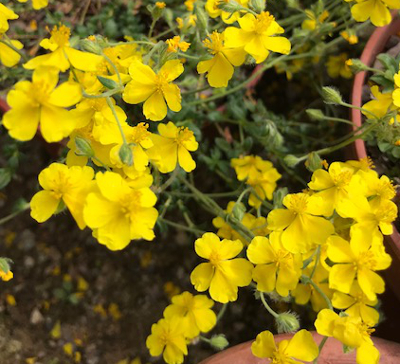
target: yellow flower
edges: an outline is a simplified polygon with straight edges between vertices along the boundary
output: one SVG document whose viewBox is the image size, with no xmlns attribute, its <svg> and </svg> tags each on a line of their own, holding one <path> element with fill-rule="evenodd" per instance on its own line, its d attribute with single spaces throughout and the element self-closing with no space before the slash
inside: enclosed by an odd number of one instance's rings
<svg viewBox="0 0 400 364">
<path fill-rule="evenodd" d="M 0 61 L 4 66 L 8 67 L 12 67 L 16 65 L 19 61 L 21 57 L 20 54 L 15 51 L 5 44 L 4 43 L 0 43 Z M 24 45 L 20 42 L 16 40 L 11 40 L 10 42 L 14 47 L 18 49 L 22 49 Z"/>
<path fill-rule="evenodd" d="M 192 283 L 197 291 L 203 292 L 209 289 L 209 293 L 212 299 L 221 303 L 225 303 L 237 300 L 238 287 L 247 286 L 251 281 L 252 264 L 245 259 L 241 258 L 233 259 L 243 250 L 243 244 L 238 240 L 233 241 L 224 239 L 221 242 L 218 236 L 212 233 L 205 233 L 202 237 L 196 240 L 195 245 L 195 250 L 198 256 L 210 261 L 199 265 L 192 271 L 190 278 Z"/>
<path fill-rule="evenodd" d="M 228 81 L 232 78 L 234 71 L 234 66 L 239 66 L 244 63 L 246 56 L 246 52 L 241 48 L 227 48 L 224 44 L 224 34 L 214 31 L 212 34 L 208 35 L 208 39 L 204 40 L 203 42 L 205 46 L 213 56 L 213 58 L 208 60 L 199 62 L 197 69 L 199 74 L 207 73 L 207 79 L 211 87 L 225 87 L 228 85 Z"/>
<path fill-rule="evenodd" d="M 273 334 L 269 331 L 264 331 L 257 335 L 256 340 L 252 344 L 251 349 L 254 356 L 261 358 L 267 358 L 271 359 L 271 363 L 278 364 L 291 364 L 298 363 L 297 359 L 302 361 L 311 362 L 318 356 L 319 350 L 310 332 L 306 330 L 300 330 L 289 340 L 282 340 L 277 346 L 274 340 Z"/>
<path fill-rule="evenodd" d="M 216 314 L 210 309 L 215 303 L 205 295 L 197 295 L 195 296 L 188 292 L 183 292 L 182 294 L 174 296 L 172 299 L 172 304 L 166 307 L 164 311 L 164 317 L 167 319 L 178 318 L 181 322 L 184 328 L 184 336 L 190 339 L 198 336 L 200 332 L 207 333 L 216 325 Z"/>
<path fill-rule="evenodd" d="M 370 101 L 363 105 L 363 108 L 371 112 L 369 114 L 368 112 L 363 111 L 363 114 L 368 118 L 372 118 L 374 117 L 370 114 L 371 113 L 376 115 L 376 117 L 380 118 L 386 115 L 388 111 L 393 109 L 393 102 L 396 102 L 396 97 L 392 97 L 393 92 L 385 93 L 381 93 L 379 90 L 379 86 L 375 85 L 371 87 L 371 92 L 375 99 Z"/>
<path fill-rule="evenodd" d="M 215 227 L 218 228 L 217 235 L 221 238 L 231 240 L 235 240 L 239 239 L 243 244 L 247 245 L 248 243 L 247 239 L 234 229 L 227 223 L 225 219 L 219 216 L 213 219 L 212 222 Z M 269 232 L 267 227 L 267 223 L 266 218 L 261 216 L 257 217 L 249 213 L 245 213 L 241 221 L 240 222 L 246 227 L 250 230 L 256 235 L 261 236 L 266 236 Z M 227 206 L 225 213 L 231 214 L 236 203 L 235 201 L 230 201 Z"/>
<path fill-rule="evenodd" d="M 315 322 L 315 326 L 319 334 L 324 336 L 333 337 L 341 342 L 345 345 L 351 348 L 357 348 L 357 353 L 356 360 L 357 364 L 378 364 L 380 355 L 378 351 L 374 346 L 372 341 L 370 335 L 374 330 L 370 328 L 367 324 L 362 322 L 360 318 L 350 317 L 349 316 L 343 317 L 340 316 L 333 311 L 325 308 L 324 310 L 320 311 Z"/>
<path fill-rule="evenodd" d="M 148 187 L 138 188 L 133 187 L 117 173 L 107 171 L 104 173 L 98 172 L 96 175 L 96 180 L 98 191 L 90 193 L 87 197 L 83 212 L 84 219 L 86 223 L 93 231 L 94 236 L 98 239 L 99 243 L 106 245 L 111 250 L 119 250 L 124 248 L 129 244 L 132 239 L 141 239 L 150 240 L 154 239 L 154 235 L 153 228 L 158 216 L 157 210 L 152 207 L 156 202 L 156 196 Z"/>
<path fill-rule="evenodd" d="M 150 149 L 153 145 L 150 132 L 148 132 L 148 124 L 144 123 L 139 123 L 136 127 L 131 127 L 127 126 L 124 130 L 125 137 L 128 144 L 132 152 L 133 158 L 133 164 L 136 170 L 140 172 L 145 170 L 149 162 L 149 159 L 144 149 Z M 121 134 L 119 130 L 115 130 L 116 133 L 114 141 L 118 141 L 118 144 L 111 149 L 111 162 L 118 168 L 123 167 L 123 163 L 120 159 L 119 152 L 122 145 L 122 139 Z"/>
<path fill-rule="evenodd" d="M 80 51 L 75 49 L 70 46 L 70 29 L 64 25 L 60 25 L 59 27 L 55 26 L 51 32 L 51 37 L 43 39 L 40 43 L 41 47 L 51 51 L 50 53 L 36 57 L 24 64 L 25 69 L 35 69 L 40 66 L 54 67 L 63 72 L 70 68 L 70 65 L 82 71 L 95 72 L 99 64 L 103 61 L 103 57 L 90 53 Z"/>
<path fill-rule="evenodd" d="M 378 311 L 373 308 L 377 303 L 377 299 L 371 300 L 364 294 L 359 285 L 355 280 L 350 290 L 349 294 L 342 293 L 337 291 L 333 293 L 332 303 L 333 307 L 339 309 L 344 310 L 347 315 L 352 317 L 361 318 L 363 322 L 364 322 L 371 326 L 375 326 L 379 320 L 379 315 Z"/>
<path fill-rule="evenodd" d="M 8 272 L 3 271 L 0 267 L 0 279 L 3 281 L 8 281 L 12 279 L 13 277 L 13 272 L 10 270 L 6 271 Z"/>
<path fill-rule="evenodd" d="M 331 236 L 328 240 L 328 245 L 327 256 L 334 264 L 329 273 L 329 287 L 344 293 L 350 293 L 353 283 L 356 280 L 368 299 L 372 301 L 376 299 L 376 294 L 384 292 L 385 283 L 383 279 L 374 271 L 383 270 L 389 267 L 391 263 L 391 258 L 385 251 L 382 241 L 382 235 L 377 233 L 367 237 L 358 230 L 352 230 L 350 243 L 338 236 Z"/>
<path fill-rule="evenodd" d="M 179 364 L 183 362 L 184 356 L 188 354 L 186 342 L 183 332 L 183 328 L 179 319 L 173 319 L 160 319 L 157 323 L 152 325 L 151 334 L 146 341 L 146 346 L 149 350 L 151 356 L 158 356 L 162 354 L 164 361 L 168 364 Z"/>
<path fill-rule="evenodd" d="M 182 41 L 180 36 L 174 36 L 173 38 L 166 40 L 166 44 L 168 45 L 167 51 L 175 53 L 179 51 L 177 50 L 181 50 L 182 52 L 186 52 L 190 46 L 190 43 L 189 43 Z"/>
<path fill-rule="evenodd" d="M 152 134 L 151 138 L 154 144 L 153 148 L 149 149 L 148 153 L 154 161 L 161 173 L 168 173 L 174 171 L 178 163 L 186 172 L 190 172 L 195 169 L 196 164 L 189 152 L 190 151 L 197 151 L 198 145 L 192 132 L 188 128 L 175 126 L 171 121 L 166 124 L 158 124 L 158 131 L 160 135 Z"/>
<path fill-rule="evenodd" d="M 321 169 L 319 169 L 314 172 L 310 183 L 308 183 L 309 188 L 315 191 L 319 191 L 314 195 L 321 197 L 321 201 L 324 206 L 324 210 L 326 209 L 328 216 L 332 215 L 338 201 L 348 197 L 348 189 L 354 173 L 354 169 L 344 163 L 339 162 L 335 162 L 330 165 L 328 171 Z"/>
<path fill-rule="evenodd" d="M 164 9 L 166 7 L 166 3 L 164 2 L 157 2 L 156 1 L 155 6 L 160 9 Z"/>
<path fill-rule="evenodd" d="M 4 5 L 0 3 L 0 34 L 2 34 L 8 31 L 9 27 L 8 20 L 11 20 L 18 19 L 19 16 L 10 9 Z"/>
<path fill-rule="evenodd" d="M 22 141 L 31 140 L 35 135 L 40 122 L 41 133 L 47 142 L 57 142 L 70 134 L 75 127 L 76 123 L 70 112 L 64 109 L 76 104 L 82 98 L 80 85 L 73 82 L 65 82 L 57 87 L 59 71 L 54 68 L 40 67 L 33 72 L 32 81 L 20 81 L 15 85 L 15 89 L 10 91 L 7 96 L 7 101 L 11 108 L 3 117 L 3 124 L 8 129 L 11 136 L 16 139 Z"/>
<path fill-rule="evenodd" d="M 49 219 L 57 210 L 61 201 L 67 206 L 78 225 L 80 229 L 84 229 L 86 225 L 82 215 L 84 201 L 86 196 L 93 185 L 92 181 L 94 174 L 93 168 L 87 167 L 82 167 L 76 166 L 69 168 L 65 165 L 58 163 L 53 163 L 39 174 L 39 184 L 45 189 L 40 191 L 34 195 L 30 203 L 31 207 L 31 216 L 40 223 Z"/>
<path fill-rule="evenodd" d="M 354 31 L 348 30 L 344 31 L 343 30 L 340 34 L 349 44 L 353 45 L 358 43 L 358 38 Z"/>
<path fill-rule="evenodd" d="M 32 5 L 33 9 L 38 10 L 44 8 L 48 5 L 49 0 L 32 0 Z M 17 1 L 21 3 L 25 3 L 29 0 L 19 0 Z"/>
<path fill-rule="evenodd" d="M 322 209 L 321 198 L 301 193 L 296 194 L 288 194 L 283 200 L 283 204 L 288 209 L 277 209 L 270 212 L 267 218 L 268 224 L 268 228 L 273 231 L 283 231 L 281 239 L 284 247 L 292 253 L 305 253 L 315 244 L 321 245 L 325 243 L 327 238 L 334 232 L 334 228 L 331 222 L 321 217 L 315 215 L 323 215 L 327 212 Z"/>
<path fill-rule="evenodd" d="M 225 46 L 229 48 L 240 48 L 244 47 L 245 51 L 255 58 L 256 63 L 261 63 L 266 59 L 271 51 L 285 54 L 289 54 L 291 47 L 291 42 L 286 38 L 275 35 L 280 34 L 284 32 L 284 29 L 276 22 L 274 17 L 268 12 L 263 12 L 256 16 L 252 14 L 248 13 L 239 19 L 238 20 L 241 29 L 233 27 L 228 27 L 225 31 Z"/>
<path fill-rule="evenodd" d="M 400 0 L 356 0 L 356 4 L 352 6 L 351 11 L 353 18 L 358 22 L 366 22 L 369 18 L 374 26 L 380 27 L 384 26 L 390 23 L 392 18 L 389 9 L 400 9 Z"/>
<path fill-rule="evenodd" d="M 270 234 L 269 239 L 265 237 L 257 236 L 252 240 L 247 250 L 247 254 L 249 261 L 256 265 L 253 270 L 252 277 L 257 284 L 257 290 L 263 292 L 270 292 L 276 289 L 277 293 L 283 297 L 288 296 L 290 290 L 295 288 L 301 275 L 302 261 L 301 255 L 291 253 L 284 248 L 280 240 L 281 236 L 281 232 L 275 232 Z"/>
<path fill-rule="evenodd" d="M 312 31 L 314 30 L 326 20 L 329 16 L 329 11 L 325 10 L 318 16 L 311 10 L 306 9 L 308 10 L 305 10 L 305 14 L 306 14 L 308 19 L 304 20 L 301 26 L 302 28 L 303 29 Z"/>
<path fill-rule="evenodd" d="M 329 56 L 328 62 L 326 64 L 328 75 L 333 78 L 336 78 L 340 76 L 347 79 L 352 77 L 352 73 L 350 67 L 345 63 L 348 59 L 348 55 L 345 53 L 343 53 L 337 56 Z"/>
<path fill-rule="evenodd" d="M 178 60 L 172 60 L 165 63 L 157 74 L 148 66 L 138 61 L 134 61 L 129 68 L 129 73 L 132 79 L 126 86 L 123 93 L 123 98 L 125 102 L 132 104 L 136 104 L 144 102 L 143 108 L 143 112 L 146 118 L 150 120 L 157 121 L 164 119 L 167 114 L 167 105 L 173 111 L 178 113 L 181 109 L 181 96 L 179 87 L 172 83 L 184 70 L 182 63 Z"/>
<path fill-rule="evenodd" d="M 250 155 L 238 158 L 233 158 L 231 161 L 231 165 L 235 170 L 237 177 L 239 181 L 243 181 L 247 179 L 254 179 L 258 177 L 261 173 L 270 169 L 274 166 L 270 161 L 266 161 L 261 158 L 262 157 Z"/>
<path fill-rule="evenodd" d="M 186 0 L 184 3 L 188 11 L 192 12 L 194 9 L 194 3 L 198 0 Z"/>
<path fill-rule="evenodd" d="M 281 174 L 273 167 L 271 162 L 270 168 L 262 172 L 254 178 L 249 178 L 246 183 L 253 187 L 253 191 L 249 194 L 249 205 L 258 208 L 262 204 L 262 200 L 266 199 L 271 200 L 273 199 L 273 192 L 275 191 L 277 184 L 276 182 L 281 178 Z"/>
</svg>

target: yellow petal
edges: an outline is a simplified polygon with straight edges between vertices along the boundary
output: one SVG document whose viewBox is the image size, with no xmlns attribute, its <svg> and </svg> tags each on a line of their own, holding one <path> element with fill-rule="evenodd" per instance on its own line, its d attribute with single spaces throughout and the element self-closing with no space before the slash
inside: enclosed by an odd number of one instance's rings
<svg viewBox="0 0 400 364">
<path fill-rule="evenodd" d="M 165 118 L 167 114 L 167 106 L 163 96 L 162 92 L 156 91 L 146 100 L 143 106 L 143 112 L 146 118 L 153 121 L 159 121 Z"/>
<path fill-rule="evenodd" d="M 306 330 L 299 330 L 293 337 L 289 342 L 289 343 L 285 350 L 285 353 L 290 356 L 303 361 L 310 362 L 314 360 L 318 356 L 319 350 L 310 332 Z"/>
<path fill-rule="evenodd" d="M 275 343 L 274 338 L 271 332 L 269 331 L 264 331 L 257 335 L 256 340 L 252 343 L 251 348 L 253 355 L 260 358 L 272 358 L 273 355 L 277 350 Z"/>
<path fill-rule="evenodd" d="M 59 204 L 60 200 L 54 197 L 52 193 L 48 191 L 40 191 L 34 195 L 30 203 L 31 211 L 31 217 L 40 223 L 41 223 L 49 219 L 56 211 Z"/>
<path fill-rule="evenodd" d="M 62 107 L 66 107 L 64 108 L 70 107 L 76 104 L 81 100 L 82 96 L 81 87 L 78 83 L 74 82 L 65 82 L 56 88 L 51 94 L 48 100 L 49 103 L 55 106 Z"/>
</svg>

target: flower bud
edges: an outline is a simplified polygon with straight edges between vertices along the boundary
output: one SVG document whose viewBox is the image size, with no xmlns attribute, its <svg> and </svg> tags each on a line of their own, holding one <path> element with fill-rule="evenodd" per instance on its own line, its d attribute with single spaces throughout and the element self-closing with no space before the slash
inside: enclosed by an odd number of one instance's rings
<svg viewBox="0 0 400 364">
<path fill-rule="evenodd" d="M 227 2 L 221 2 L 218 6 L 220 9 L 224 11 L 232 14 L 238 11 L 242 10 L 243 6 L 238 3 L 235 1 L 231 0 Z"/>
<path fill-rule="evenodd" d="M 109 78 L 101 76 L 97 76 L 98 79 L 101 84 L 108 89 L 112 90 L 118 87 L 118 83 L 117 83 L 113 80 Z"/>
<path fill-rule="evenodd" d="M 203 7 L 198 4 L 195 4 L 194 13 L 196 15 L 197 19 L 196 23 L 201 31 L 207 33 L 208 29 L 208 16 L 204 10 Z"/>
<path fill-rule="evenodd" d="M 311 120 L 319 121 L 320 120 L 324 120 L 325 116 L 321 110 L 317 109 L 307 109 L 306 112 L 308 116 L 309 116 Z"/>
<path fill-rule="evenodd" d="M 129 145 L 127 144 L 123 144 L 120 149 L 119 152 L 119 157 L 124 164 L 130 166 L 132 166 L 133 162 L 133 154 L 131 149 Z"/>
<path fill-rule="evenodd" d="M 224 350 L 229 344 L 228 340 L 226 339 L 225 335 L 221 334 L 217 335 L 213 335 L 210 340 L 210 345 L 214 348 L 218 350 Z"/>
<path fill-rule="evenodd" d="M 361 60 L 357 59 L 350 59 L 346 61 L 346 65 L 355 73 L 357 73 L 363 71 L 367 71 L 368 69 L 368 68 Z"/>
<path fill-rule="evenodd" d="M 85 51 L 99 55 L 101 55 L 103 51 L 103 49 L 97 41 L 98 40 L 94 37 L 88 37 L 90 38 L 80 40 L 79 43 L 80 48 Z"/>
<path fill-rule="evenodd" d="M 336 89 L 332 87 L 323 87 L 322 90 L 322 96 L 326 104 L 339 104 L 339 105 L 343 103 L 343 100 L 341 95 L 339 91 Z"/>
<path fill-rule="evenodd" d="M 266 2 L 265 0 L 251 0 L 250 3 L 250 7 L 256 11 L 258 13 L 260 13 L 264 11 L 265 10 Z"/>
<path fill-rule="evenodd" d="M 282 188 L 280 188 L 275 191 L 273 195 L 273 202 L 274 208 L 283 208 L 283 201 L 284 197 L 288 194 L 288 188 L 286 187 Z"/>
<path fill-rule="evenodd" d="M 232 212 L 233 218 L 234 216 L 237 220 L 242 221 L 243 218 L 246 212 L 246 208 L 244 204 L 240 202 L 241 203 L 236 203 L 233 208 Z"/>
<path fill-rule="evenodd" d="M 81 137 L 77 136 L 76 138 L 75 136 L 75 143 L 76 149 L 75 154 L 79 156 L 83 156 L 85 157 L 92 158 L 95 154 L 91 146 L 91 142 Z"/>
<path fill-rule="evenodd" d="M 285 312 L 278 315 L 278 316 L 275 320 L 277 328 L 278 333 L 293 333 L 299 330 L 300 326 L 300 324 L 297 316 L 293 313 L 289 312 Z"/>
<path fill-rule="evenodd" d="M 313 172 L 319 169 L 322 169 L 323 165 L 323 161 L 317 153 L 313 152 L 312 152 L 310 153 L 309 153 L 308 157 L 305 163 L 306 168 L 310 171 Z"/>
<path fill-rule="evenodd" d="M 289 154 L 285 158 L 284 156 L 284 161 L 287 166 L 291 168 L 295 167 L 301 160 L 297 157 Z"/>
</svg>

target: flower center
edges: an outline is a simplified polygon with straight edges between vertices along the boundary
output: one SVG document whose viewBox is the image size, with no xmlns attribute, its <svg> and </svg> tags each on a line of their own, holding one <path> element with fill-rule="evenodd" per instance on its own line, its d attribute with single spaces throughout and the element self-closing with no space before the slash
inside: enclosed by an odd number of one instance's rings
<svg viewBox="0 0 400 364">
<path fill-rule="evenodd" d="M 343 171 L 333 177 L 333 181 L 337 189 L 338 189 L 342 190 L 346 188 L 350 182 L 353 175 L 354 174 L 350 171 Z"/>
<path fill-rule="evenodd" d="M 144 123 L 140 123 L 135 127 L 133 128 L 131 138 L 130 137 L 132 143 L 139 144 L 145 140 L 149 138 L 149 133 L 147 130 L 149 126 L 148 124 Z"/>
<path fill-rule="evenodd" d="M 282 249 L 279 249 L 279 250 L 275 252 L 275 262 L 276 266 L 283 265 L 287 263 L 290 258 L 290 254 L 289 252 Z"/>
<path fill-rule="evenodd" d="M 209 38 L 203 41 L 203 44 L 209 49 L 209 53 L 213 54 L 214 55 L 222 51 L 224 47 L 223 43 L 224 39 L 224 35 L 215 31 L 207 37 Z"/>
<path fill-rule="evenodd" d="M 275 19 L 273 15 L 272 14 L 271 16 L 269 12 L 262 12 L 262 13 L 258 15 L 256 19 L 254 21 L 254 32 L 260 35 L 266 32 L 272 23 Z"/>
<path fill-rule="evenodd" d="M 139 206 L 140 206 L 141 195 L 142 195 L 140 191 L 132 191 L 129 195 L 125 195 L 120 201 L 120 210 L 123 215 L 127 218 L 131 218 L 132 214 L 133 214 L 137 211 Z"/>
<path fill-rule="evenodd" d="M 43 80 L 38 80 L 40 81 L 32 82 L 29 94 L 32 100 L 33 99 L 37 104 L 41 105 L 45 103 L 48 99 L 52 90 L 51 86 Z"/>
<path fill-rule="evenodd" d="M 222 260 L 220 255 L 217 251 L 213 251 L 210 255 L 209 259 L 210 263 L 214 266 L 217 267 Z"/>
<path fill-rule="evenodd" d="M 300 214 L 305 212 L 307 208 L 309 195 L 303 194 L 297 194 L 290 196 L 288 203 L 288 209 Z"/>
<path fill-rule="evenodd" d="M 59 27 L 55 26 L 53 28 L 51 32 L 51 40 L 55 43 L 60 47 L 64 47 L 64 46 L 68 45 L 70 37 L 71 32 L 69 28 L 64 25 L 60 25 Z"/>
<path fill-rule="evenodd" d="M 357 269 L 369 269 L 373 270 L 375 267 L 377 263 L 373 252 L 369 251 L 368 251 L 361 253 L 357 260 L 354 264 Z"/>
<path fill-rule="evenodd" d="M 194 138 L 194 135 L 192 131 L 187 128 L 181 127 L 178 132 L 175 142 L 180 146 L 184 143 Z"/>
</svg>

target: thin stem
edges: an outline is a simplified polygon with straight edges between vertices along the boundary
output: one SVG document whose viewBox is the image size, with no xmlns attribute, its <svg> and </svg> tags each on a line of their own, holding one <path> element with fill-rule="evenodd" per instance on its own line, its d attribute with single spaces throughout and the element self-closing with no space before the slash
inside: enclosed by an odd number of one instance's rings
<svg viewBox="0 0 400 364">
<path fill-rule="evenodd" d="M 321 246 L 318 246 L 316 250 L 316 257 L 314 266 L 312 271 L 310 275 L 310 279 L 312 279 L 314 277 L 316 270 L 317 267 L 320 259 L 321 250 Z"/>
<path fill-rule="evenodd" d="M 361 107 L 360 107 L 350 104 L 343 102 L 341 102 L 340 105 L 343 106 L 353 109 L 356 109 L 361 111 L 370 115 L 375 119 L 379 119 L 379 117 L 372 112 L 368 110 Z"/>
<path fill-rule="evenodd" d="M 322 340 L 319 345 L 319 352 L 317 358 L 314 359 L 313 364 L 317 364 L 318 363 L 318 359 L 325 344 L 328 339 L 329 338 L 325 336 Z"/>
<path fill-rule="evenodd" d="M 162 217 L 159 217 L 158 220 L 159 221 L 166 224 L 167 225 L 177 228 L 177 229 L 186 231 L 191 232 L 198 236 L 204 235 L 205 231 L 195 228 L 193 228 L 168 220 Z"/>
<path fill-rule="evenodd" d="M 110 64 L 117 76 L 118 80 L 120 86 L 123 86 L 123 84 L 119 71 L 116 66 L 112 61 L 107 55 L 103 53 L 102 55 L 107 61 Z"/>
<path fill-rule="evenodd" d="M 95 156 L 93 156 L 90 158 L 94 161 L 95 161 L 104 167 L 107 171 L 111 171 L 111 170 L 108 166 Z"/>
<path fill-rule="evenodd" d="M 225 303 L 222 307 L 220 311 L 218 313 L 217 318 L 217 322 L 219 322 L 221 320 L 225 313 L 228 306 L 228 303 Z"/>
<path fill-rule="evenodd" d="M 113 103 L 112 102 L 110 97 L 107 97 L 106 99 L 107 103 L 110 108 L 115 119 L 118 125 L 121 135 L 123 142 L 126 146 L 128 144 L 123 130 L 117 114 Z"/>
<path fill-rule="evenodd" d="M 152 21 L 148 35 L 148 38 L 151 38 L 154 30 L 155 25 L 158 19 L 153 19 L 153 21 Z"/>
<path fill-rule="evenodd" d="M 309 284 L 320 294 L 327 304 L 329 309 L 332 310 L 334 309 L 330 300 L 317 284 L 310 278 L 306 276 L 303 275 L 301 278 L 304 283 Z"/>
<path fill-rule="evenodd" d="M 266 300 L 263 292 L 258 292 L 260 293 L 260 297 L 262 302 L 264 306 L 267 310 L 274 318 L 278 318 L 279 316 L 268 304 Z"/>
<path fill-rule="evenodd" d="M 160 186 L 156 192 L 156 193 L 160 193 L 167 189 L 174 181 L 176 179 L 179 169 L 180 168 L 175 168 L 175 169 L 171 175 L 168 179 L 164 184 Z"/>
<path fill-rule="evenodd" d="M 8 41 L 0 40 L 0 43 L 2 43 L 9 47 L 11 49 L 15 52 L 19 54 L 24 61 L 25 62 L 29 61 L 26 55 L 26 54 L 19 49 L 14 46 L 8 38 Z"/>
<path fill-rule="evenodd" d="M 28 203 L 21 209 L 12 213 L 9 215 L 0 219 L 0 225 L 1 225 L 12 219 L 18 215 L 22 212 L 26 211 L 30 206 L 30 204 Z"/>
</svg>

